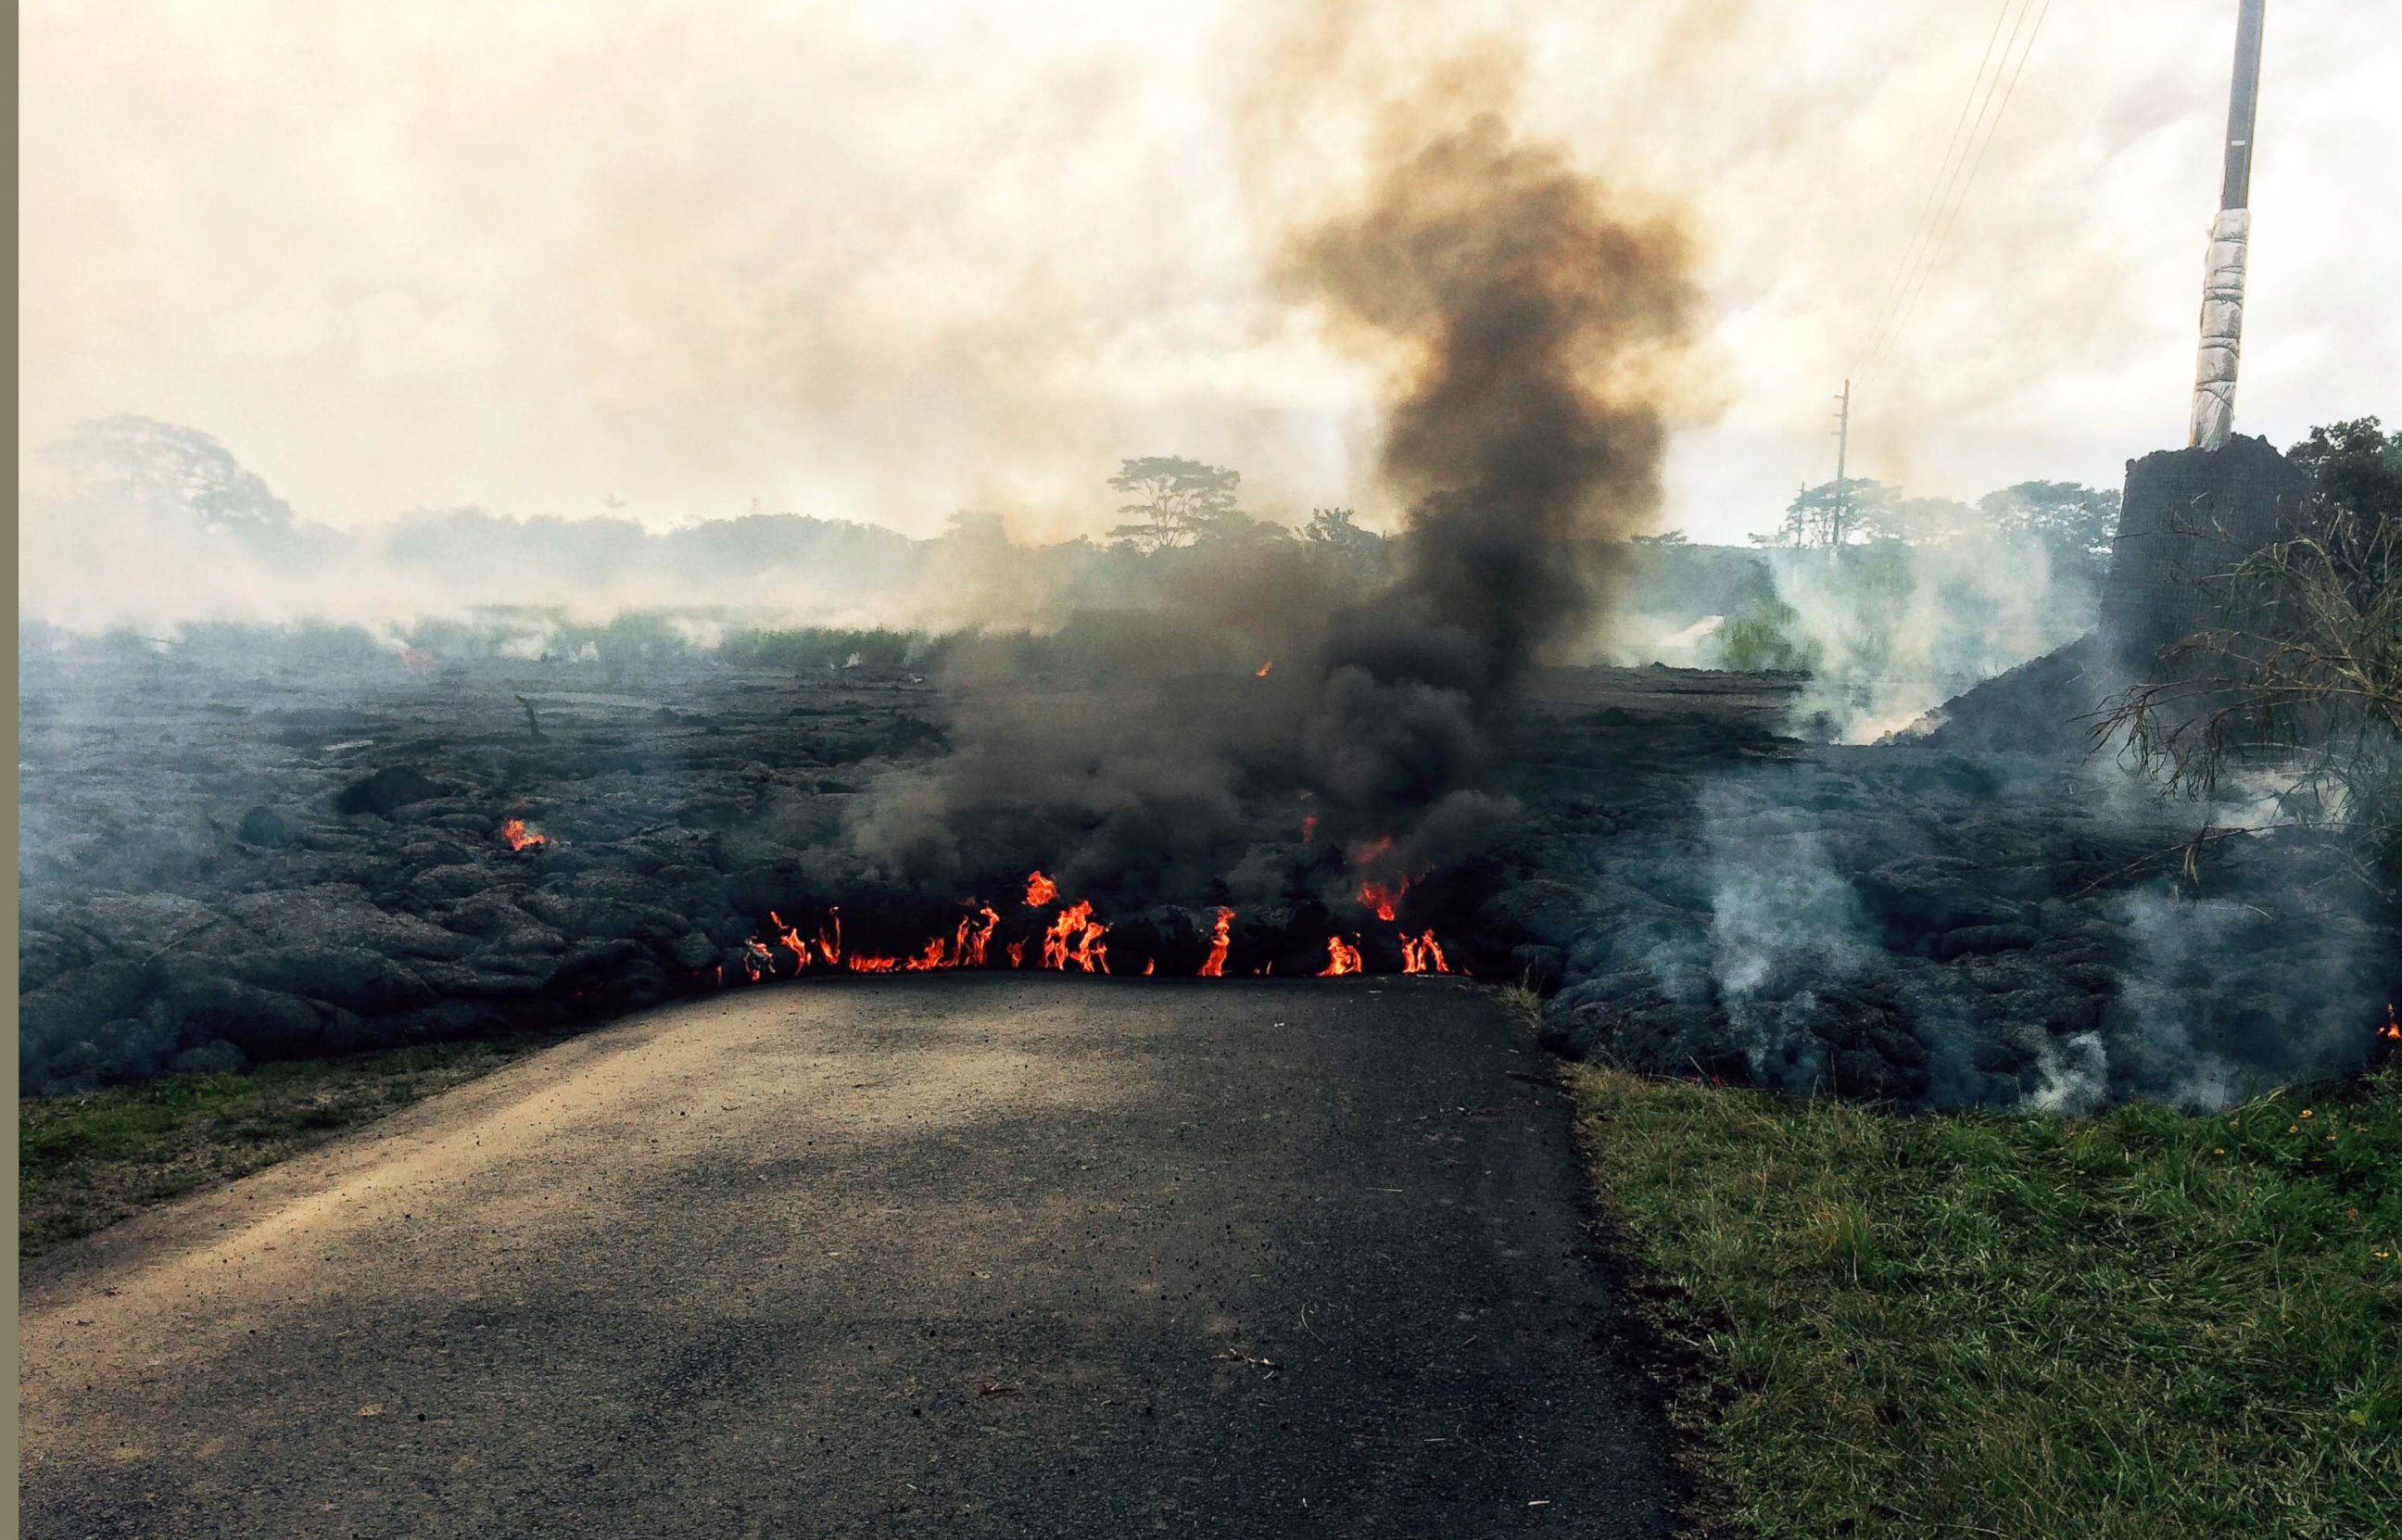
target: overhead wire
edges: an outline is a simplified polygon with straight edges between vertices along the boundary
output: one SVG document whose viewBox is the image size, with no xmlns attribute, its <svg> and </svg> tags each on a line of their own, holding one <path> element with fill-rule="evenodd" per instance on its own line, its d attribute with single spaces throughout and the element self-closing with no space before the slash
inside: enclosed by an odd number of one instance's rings
<svg viewBox="0 0 2402 1540">
<path fill-rule="evenodd" d="M 2001 0 L 1994 25 L 1966 95 L 1942 157 L 1932 177 L 1910 236 L 1877 304 L 1877 322 L 1867 347 L 1856 356 L 1850 374 L 1857 376 L 1889 325 L 1899 304 L 1902 286 L 1922 244 L 1931 231 L 1941 198 L 1949 191 L 1954 155 L 1963 146 L 1962 133 L 1984 81 L 1985 71 L 2015 0 Z"/>
<path fill-rule="evenodd" d="M 1973 187 L 2038 37 L 2052 0 L 2024 1 L 2020 9 L 2020 22 L 2023 25 L 2029 9 L 2034 9 L 2034 25 L 2026 30 L 2026 38 L 1988 123 L 1981 110 L 1978 126 L 1985 131 L 1958 191 L 1928 248 L 1906 303 L 1876 352 L 1872 354 L 1863 371 L 1863 383 L 1875 381 L 1893 356 L 1893 347 L 1901 337 Z M 2004 45 L 2003 60 L 2007 64 L 2020 29 L 2014 24 L 2009 41 Z M 1971 127 L 1972 139 L 1978 128 Z"/>
</svg>

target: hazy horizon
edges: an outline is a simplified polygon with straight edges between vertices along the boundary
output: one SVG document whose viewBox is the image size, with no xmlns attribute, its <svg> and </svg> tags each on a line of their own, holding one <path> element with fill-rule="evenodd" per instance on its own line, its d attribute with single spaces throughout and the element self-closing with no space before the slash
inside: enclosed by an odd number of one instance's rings
<svg viewBox="0 0 2402 1540">
<path fill-rule="evenodd" d="M 1031 22 L 991 7 L 932 3 L 863 13 L 768 3 L 691 17 L 673 7 L 281 7 L 262 3 L 196 7 L 35 4 L 21 18 L 21 433 L 31 449 L 88 418 L 134 412 L 213 433 L 308 518 L 355 529 L 418 508 L 476 504 L 506 516 L 628 516 L 654 529 L 767 507 L 932 535 L 959 508 L 997 511 L 1028 542 L 1101 533 L 1117 518 L 1104 481 L 1123 457 L 1180 453 L 1241 469 L 1254 510 L 1291 520 L 1339 502 L 1388 527 L 1397 510 L 1373 473 L 1381 406 L 1374 369 L 1329 341 L 1323 311 L 1277 286 L 1277 242 L 1296 216 L 1347 194 L 1361 103 L 1489 36 L 1518 55 L 1521 132 L 1558 142 L 1633 207 L 1666 212 L 1691 235 L 1704 298 L 1692 378 L 1673 404 L 1662 526 L 1726 543 L 1770 526 L 1796 483 L 1832 474 L 1831 398 L 1865 344 L 1996 17 L 1989 5 L 1919 14 L 1857 3 L 1794 14 L 1739 0 L 1633 6 L 1604 24 L 1505 3 L 1468 20 L 1415 7 L 1078 6 Z M 1961 499 L 2032 476 L 2116 486 L 2122 461 L 2181 441 L 2231 46 L 2232 1 L 2047 6 L 2023 76 L 1888 370 L 1857 394 L 1852 473 Z M 2288 0 L 2270 18 L 2254 195 L 2256 243 L 2237 428 L 2285 445 L 2314 422 L 2377 412 L 2402 324 L 2380 299 L 2378 256 L 2402 245 L 2384 156 L 2402 136 L 2402 103 L 2373 87 L 2400 47 L 2361 7 Z M 1354 71 L 1305 123 L 1270 125 L 1259 82 L 1310 28 L 1342 29 Z"/>
</svg>

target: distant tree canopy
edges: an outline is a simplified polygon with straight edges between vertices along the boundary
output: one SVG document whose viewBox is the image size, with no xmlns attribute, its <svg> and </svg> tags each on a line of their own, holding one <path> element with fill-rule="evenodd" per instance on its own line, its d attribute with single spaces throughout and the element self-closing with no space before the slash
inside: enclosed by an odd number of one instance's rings
<svg viewBox="0 0 2402 1540">
<path fill-rule="evenodd" d="M 44 451 L 47 458 L 90 486 L 147 502 L 186 507 L 202 527 L 252 534 L 282 534 L 296 525 L 295 511 L 256 474 L 243 467 L 219 440 L 205 433 L 131 414 L 81 422 L 68 435 Z"/>
<path fill-rule="evenodd" d="M 2100 490 L 2079 484 L 2053 481 L 2026 481 L 1986 494 L 1977 505 L 1995 529 L 2032 540 L 2048 549 L 2055 569 L 2080 571 L 2098 581 L 2107 568 L 2119 518 L 2121 495 L 2118 488 Z"/>
<path fill-rule="evenodd" d="M 1891 542 L 1916 546 L 1942 546 L 1991 535 L 2043 545 L 2058 571 L 2077 571 L 2097 579 L 2106 566 L 2119 518 L 2120 493 L 2066 482 L 2027 481 L 1986 494 L 1974 507 L 1945 498 L 1906 496 L 1901 490 L 1867 477 L 1811 486 L 1799 489 L 1774 533 L 1749 537 L 1756 545 L 1826 548 L 1839 543 L 1852 544 Z"/>
<path fill-rule="evenodd" d="M 1118 511 L 1131 521 L 1112 529 L 1111 538 L 1147 554 L 1185 545 L 1212 535 L 1242 535 L 1256 522 L 1239 512 L 1236 501 L 1241 475 L 1237 472 L 1178 457 L 1128 459 L 1107 485 L 1131 498 Z"/>
</svg>

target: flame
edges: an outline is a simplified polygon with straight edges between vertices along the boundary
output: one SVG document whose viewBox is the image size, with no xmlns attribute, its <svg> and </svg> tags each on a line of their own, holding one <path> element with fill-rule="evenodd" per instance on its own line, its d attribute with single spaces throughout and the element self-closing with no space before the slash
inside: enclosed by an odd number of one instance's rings
<svg viewBox="0 0 2402 1540">
<path fill-rule="evenodd" d="M 1064 970 L 1071 962 L 1086 972 L 1108 972 L 1106 947 L 1101 944 L 1108 927 L 1093 918 L 1090 901 L 1082 901 L 1059 913 L 1044 935 L 1042 968 Z"/>
<path fill-rule="evenodd" d="M 1232 908 L 1221 907 L 1216 911 L 1211 950 L 1199 969 L 1199 977 L 1223 977 L 1224 967 L 1230 944 L 1231 928 L 1236 913 Z"/>
<path fill-rule="evenodd" d="M 1056 884 L 1038 870 L 1030 874 L 1028 880 L 1025 901 L 1026 906 L 1038 908 L 1048 906 L 1056 900 L 1058 891 Z"/>
<path fill-rule="evenodd" d="M 1143 970 L 1142 976 L 1149 977 L 1153 974 L 1155 967 L 1155 959 L 1146 959 Z"/>
<path fill-rule="evenodd" d="M 1302 826 L 1302 840 L 1305 845 L 1312 843 L 1318 821 L 1318 816 L 1313 813 L 1305 816 Z"/>
<path fill-rule="evenodd" d="M 2402 1043 L 2402 1017 L 2397 1017 L 2395 1007 L 2390 1002 L 2387 1007 L 2388 1014 L 2387 1021 L 2378 1031 L 2377 1036 L 2389 1042 Z"/>
<path fill-rule="evenodd" d="M 866 973 L 882 973 L 901 970 L 903 965 L 900 959 L 889 956 L 851 955 L 846 962 L 849 971 Z"/>
<path fill-rule="evenodd" d="M 1390 881 L 1378 877 L 1364 877 L 1358 887 L 1359 901 L 1381 921 L 1390 923 L 1396 919 L 1396 907 L 1410 885 L 1410 878 L 1404 875 Z M 1393 840 L 1385 836 L 1353 851 L 1349 858 L 1349 865 L 1365 868 L 1375 864 L 1392 849 Z"/>
<path fill-rule="evenodd" d="M 1402 941 L 1405 973 L 1415 974 L 1430 972 L 1446 974 L 1453 971 L 1432 932 L 1429 928 L 1415 939 L 1404 935 Z"/>
<path fill-rule="evenodd" d="M 810 943 L 800 937 L 796 929 L 786 925 L 776 912 L 770 910 L 769 916 L 770 924 L 776 934 L 776 941 L 794 955 L 796 970 L 808 967 L 810 960 Z"/>
<path fill-rule="evenodd" d="M 506 820 L 501 833 L 514 853 L 531 846 L 546 845 L 550 842 L 545 834 L 529 829 L 524 819 L 513 818 Z"/>
<path fill-rule="evenodd" d="M 1026 944 L 1023 941 L 1006 943 L 1005 949 L 1011 966 L 1014 969 L 1022 967 Z"/>
<path fill-rule="evenodd" d="M 1273 660 L 1271 659 L 1263 664 L 1255 672 L 1254 677 L 1260 679 L 1264 679 L 1268 676 L 1273 666 Z"/>
<path fill-rule="evenodd" d="M 1361 952 L 1356 946 L 1348 945 L 1340 937 L 1329 937 L 1330 963 L 1318 973 L 1319 977 L 1337 976 L 1365 972 Z"/>
</svg>

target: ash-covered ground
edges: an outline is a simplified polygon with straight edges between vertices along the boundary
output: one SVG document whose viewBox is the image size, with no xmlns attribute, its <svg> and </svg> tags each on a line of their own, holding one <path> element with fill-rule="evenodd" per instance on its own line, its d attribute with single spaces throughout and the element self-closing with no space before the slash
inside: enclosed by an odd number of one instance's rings
<svg viewBox="0 0 2402 1540">
<path fill-rule="evenodd" d="M 2168 877 L 2195 810 L 2154 803 L 2108 767 L 1926 743 L 1836 749 L 1784 736 L 1800 678 L 1648 668 L 1539 671 L 1507 720 L 1488 842 L 1398 893 L 1350 895 L 1344 851 L 1312 840 L 1289 787 L 1235 786 L 1249 851 L 1210 878 L 1193 849 L 1180 873 L 1090 873 L 1038 907 L 1024 890 L 1042 849 L 994 856 L 937 886 L 904 880 L 856 854 L 867 831 L 953 761 L 959 694 L 910 667 L 739 667 L 701 651 L 641 663 L 407 659 L 337 632 L 153 643 L 34 639 L 22 662 L 21 1060 L 28 1091 L 59 1092 L 155 1073 L 609 1016 L 681 994 L 810 974 L 825 988 L 867 958 L 1038 969 L 1065 913 L 1087 901 L 1103 933 L 1067 932 L 1065 971 L 1314 974 L 1353 945 L 1369 971 L 1432 965 L 1410 942 L 1431 936 L 1446 968 L 1547 991 L 1553 1045 L 1651 1069 L 1931 1105 L 2023 1103 L 2073 1109 L 2135 1095 L 2200 1103 L 2365 1062 L 2396 970 L 2394 937 L 2271 839 L 2221 846 L 2200 897 L 2173 893 Z M 1060 731 L 1120 714 L 1107 680 L 994 681 L 958 688 L 1025 692 Z M 1251 685 L 1247 674 L 1182 684 L 1194 711 Z M 841 961 L 822 955 L 839 908 Z M 543 839 L 513 848 L 511 819 Z"/>
</svg>

